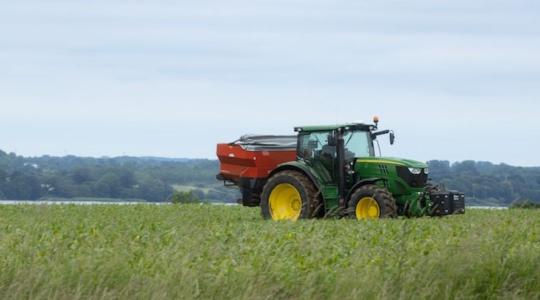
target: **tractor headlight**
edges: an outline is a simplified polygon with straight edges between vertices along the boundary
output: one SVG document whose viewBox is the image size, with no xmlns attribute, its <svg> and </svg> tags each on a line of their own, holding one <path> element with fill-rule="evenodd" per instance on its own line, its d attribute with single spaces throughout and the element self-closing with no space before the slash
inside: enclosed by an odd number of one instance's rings
<svg viewBox="0 0 540 300">
<path fill-rule="evenodd" d="M 421 168 L 409 168 L 409 170 L 413 175 L 417 175 L 421 174 L 422 170 Z"/>
</svg>

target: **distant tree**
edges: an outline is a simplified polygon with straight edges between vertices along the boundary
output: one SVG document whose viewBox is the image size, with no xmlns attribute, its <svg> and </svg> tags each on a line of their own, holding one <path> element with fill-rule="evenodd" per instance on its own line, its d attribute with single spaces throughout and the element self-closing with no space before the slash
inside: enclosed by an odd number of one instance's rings
<svg viewBox="0 0 540 300">
<path fill-rule="evenodd" d="M 39 180 L 35 174 L 33 174 L 27 170 L 20 170 L 14 172 L 7 177 L 7 181 L 3 183 L 2 190 L 6 198 L 16 200 L 38 200 L 41 196 L 41 186 Z"/>
<path fill-rule="evenodd" d="M 121 186 L 121 182 L 119 177 L 115 173 L 109 172 L 99 178 L 94 187 L 95 194 L 101 197 L 114 198 L 118 196 Z"/>
<path fill-rule="evenodd" d="M 200 203 L 201 201 L 193 192 L 193 191 L 184 192 L 178 191 L 176 191 L 172 194 L 171 201 L 174 204 L 187 204 Z"/>
<path fill-rule="evenodd" d="M 140 180 L 139 184 L 137 188 L 137 198 L 145 199 L 145 200 L 153 202 L 161 202 L 165 201 L 173 192 L 173 190 L 171 186 L 158 179 L 154 178 L 150 176 L 143 176 Z"/>
<path fill-rule="evenodd" d="M 510 206 L 510 208 L 517 209 L 540 209 L 540 203 L 538 202 L 534 202 L 530 200 L 526 199 L 522 200 L 514 201 Z"/>
<path fill-rule="evenodd" d="M 131 187 L 136 184 L 136 181 L 134 173 L 132 170 L 126 167 L 116 169 L 116 173 L 122 187 Z"/>
<path fill-rule="evenodd" d="M 81 184 L 92 180 L 91 171 L 89 168 L 85 167 L 77 167 L 71 171 L 71 177 L 76 184 Z"/>
<path fill-rule="evenodd" d="M 0 183 L 5 181 L 8 175 L 8 174 L 5 170 L 5 169 L 0 166 Z"/>
<path fill-rule="evenodd" d="M 80 191 L 79 186 L 74 183 L 69 177 L 58 174 L 45 179 L 43 183 L 44 192 L 44 196 L 48 197 L 51 196 L 57 197 L 68 198 L 80 196 L 84 196 Z"/>
<path fill-rule="evenodd" d="M 437 177 L 447 176 L 451 173 L 450 162 L 448 161 L 429 161 L 428 163 L 430 174 Z"/>
<path fill-rule="evenodd" d="M 478 172 L 476 168 L 476 163 L 473 161 L 465 161 L 461 162 L 457 162 L 452 165 L 452 169 L 455 173 L 456 172 L 468 174 L 477 174 Z"/>
</svg>

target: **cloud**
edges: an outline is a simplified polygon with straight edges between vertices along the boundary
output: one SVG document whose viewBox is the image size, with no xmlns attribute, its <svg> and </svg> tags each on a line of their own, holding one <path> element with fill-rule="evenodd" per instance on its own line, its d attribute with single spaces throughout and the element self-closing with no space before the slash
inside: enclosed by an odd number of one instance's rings
<svg viewBox="0 0 540 300">
<path fill-rule="evenodd" d="M 215 142 L 232 140 L 243 133 L 292 133 L 292 126 L 369 119 L 374 114 L 382 114 L 385 125 L 397 129 L 399 141 L 395 148 L 384 147 L 386 153 L 425 160 L 435 158 L 493 160 L 525 165 L 537 164 L 537 158 L 522 147 L 508 145 L 527 144 L 530 148 L 540 146 L 539 134 L 522 128 L 538 128 L 540 63 L 539 6 L 535 1 L 375 1 L 183 1 L 78 1 L 30 1 L 5 3 L 0 14 L 0 105 L 0 147 L 25 154 L 150 155 L 213 157 Z"/>
</svg>

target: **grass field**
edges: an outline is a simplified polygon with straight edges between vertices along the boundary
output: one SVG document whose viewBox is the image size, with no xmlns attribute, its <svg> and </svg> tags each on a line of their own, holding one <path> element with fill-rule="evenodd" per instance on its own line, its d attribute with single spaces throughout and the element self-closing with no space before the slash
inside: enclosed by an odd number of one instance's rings
<svg viewBox="0 0 540 300">
<path fill-rule="evenodd" d="M 540 299 L 540 211 L 511 210 L 507 211 L 469 211 L 466 215 L 444 218 L 405 219 L 368 222 L 345 220 L 325 220 L 290 223 L 274 223 L 261 220 L 257 209 L 203 205 L 165 206 L 134 205 L 127 206 L 0 206 L 0 299 L 43 298 L 70 299 L 86 298 L 97 299 L 158 299 L 167 298 L 190 299 L 373 299 L 377 298 L 430 299 L 491 299 L 495 298 Z"/>
</svg>

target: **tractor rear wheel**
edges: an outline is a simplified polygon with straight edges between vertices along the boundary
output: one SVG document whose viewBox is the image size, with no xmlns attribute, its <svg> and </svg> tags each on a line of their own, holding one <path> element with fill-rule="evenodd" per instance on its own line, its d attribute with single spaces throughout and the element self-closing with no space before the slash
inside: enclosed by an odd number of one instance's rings
<svg viewBox="0 0 540 300">
<path fill-rule="evenodd" d="M 304 219 L 311 218 L 318 209 L 317 190 L 313 184 L 304 174 L 294 171 L 282 171 L 271 177 L 265 185 L 261 197 L 261 210 L 262 216 L 266 219 L 271 219 L 276 221 L 281 220 L 290 220 L 295 221 L 299 219 Z"/>
<path fill-rule="evenodd" d="M 352 195 L 349 201 L 347 215 L 351 218 L 355 218 L 359 220 L 365 219 L 369 219 L 392 218 L 397 217 L 397 207 L 396 202 L 392 195 L 388 191 L 387 189 L 374 185 L 366 185 L 357 189 Z"/>
</svg>

